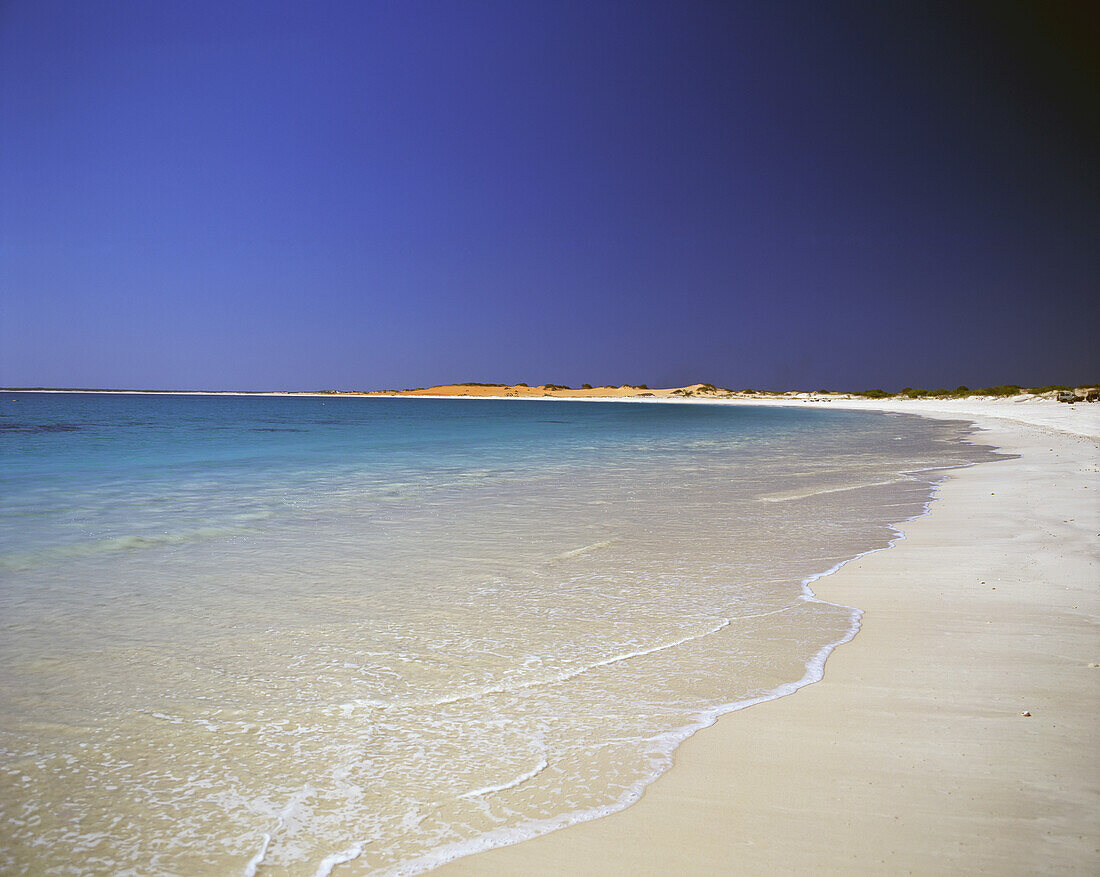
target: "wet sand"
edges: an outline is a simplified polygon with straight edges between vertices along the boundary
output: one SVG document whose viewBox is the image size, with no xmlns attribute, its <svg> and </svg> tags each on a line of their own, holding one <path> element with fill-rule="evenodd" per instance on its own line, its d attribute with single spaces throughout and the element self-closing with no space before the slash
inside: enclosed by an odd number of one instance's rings
<svg viewBox="0 0 1100 877">
<path fill-rule="evenodd" d="M 623 812 L 450 863 L 434 873 L 452 875 L 883 874 L 1083 874 L 1100 872 L 1100 747 L 1095 736 L 1100 716 L 1100 596 L 1097 543 L 1100 532 L 1100 486 L 1097 415 L 1092 406 L 990 401 L 966 405 L 868 402 L 857 406 L 973 419 L 986 430 L 977 438 L 1021 457 L 956 471 L 943 485 L 929 515 L 903 525 L 906 538 L 893 548 L 866 556 L 814 584 L 820 597 L 865 609 L 861 633 L 829 658 L 824 680 L 788 697 L 724 717 L 680 746 L 674 767 L 649 787 L 641 801 Z"/>
</svg>

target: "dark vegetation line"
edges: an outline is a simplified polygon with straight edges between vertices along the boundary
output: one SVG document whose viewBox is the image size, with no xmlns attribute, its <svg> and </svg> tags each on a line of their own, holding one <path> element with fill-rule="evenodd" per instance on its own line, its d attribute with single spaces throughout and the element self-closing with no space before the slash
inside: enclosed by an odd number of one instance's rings
<svg viewBox="0 0 1100 877">
<path fill-rule="evenodd" d="M 1076 388 L 1066 385 L 1049 385 L 1038 387 L 1023 387 L 1013 384 L 1006 384 L 993 387 L 971 389 L 962 384 L 952 391 L 945 388 L 932 390 L 907 387 L 895 394 L 881 389 L 873 389 L 851 393 L 850 395 L 872 398 L 893 398 L 897 397 L 916 398 L 960 398 L 970 396 L 1008 397 L 1026 393 L 1037 395 L 1056 391 L 1063 392 L 1071 392 Z M 1092 389 L 1098 385 L 1077 385 L 1083 389 Z"/>
</svg>

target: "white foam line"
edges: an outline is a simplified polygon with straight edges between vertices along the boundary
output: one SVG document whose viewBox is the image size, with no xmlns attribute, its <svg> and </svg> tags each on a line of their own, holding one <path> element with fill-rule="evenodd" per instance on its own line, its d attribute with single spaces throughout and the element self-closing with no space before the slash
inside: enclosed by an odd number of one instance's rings
<svg viewBox="0 0 1100 877">
<path fill-rule="evenodd" d="M 757 497 L 761 502 L 777 502 L 794 501 L 820 495 L 858 490 L 878 486 L 885 486 L 902 483 L 905 479 L 894 479 L 887 481 L 872 482 L 848 486 L 815 490 L 784 495 L 769 495 Z"/>
<path fill-rule="evenodd" d="M 462 793 L 457 797 L 464 798 L 472 798 L 495 793 L 516 787 L 538 775 L 549 766 L 549 762 L 543 757 L 534 768 L 516 777 L 510 781 L 499 785 L 492 785 Z"/>
<path fill-rule="evenodd" d="M 293 795 L 287 804 L 277 815 L 276 828 L 270 833 L 264 833 L 259 851 L 246 865 L 244 871 L 244 877 L 254 877 L 258 868 L 262 864 L 274 835 L 285 827 L 285 820 L 292 814 L 299 803 L 312 794 L 312 788 L 307 788 Z"/>
<path fill-rule="evenodd" d="M 761 501 L 768 502 L 778 502 L 791 501 L 808 498 L 812 496 L 856 490 L 878 486 L 886 486 L 903 483 L 905 481 L 918 481 L 923 480 L 913 476 L 919 473 L 939 471 L 961 468 L 966 468 L 978 464 L 974 463 L 962 463 L 957 465 L 947 464 L 915 468 L 902 471 L 897 474 L 901 477 L 891 480 L 866 483 L 843 487 L 829 488 L 801 493 L 794 493 L 786 495 L 774 494 L 756 497 Z"/>
<path fill-rule="evenodd" d="M 262 842 L 259 850 L 247 864 L 244 870 L 245 877 L 254 877 L 259 866 L 263 862 L 273 836 L 269 833 L 265 833 L 262 837 Z"/>
<path fill-rule="evenodd" d="M 781 607 L 781 608 L 764 612 L 732 617 L 731 621 L 738 621 L 766 617 L 789 611 L 796 607 L 792 605 Z"/>
<path fill-rule="evenodd" d="M 346 851 L 328 856 L 322 861 L 315 873 L 315 877 L 328 877 L 336 866 L 342 864 L 355 860 L 362 854 L 364 845 L 363 843 L 359 843 Z"/>
<path fill-rule="evenodd" d="M 510 692 L 539 686 L 567 681 L 587 672 L 616 664 L 624 661 L 680 646 L 685 643 L 709 636 L 729 626 L 734 619 L 724 618 L 716 626 L 701 633 L 687 636 L 678 640 L 649 648 L 614 656 L 576 669 L 551 676 L 507 686 L 503 685 L 490 686 L 451 697 L 432 700 L 391 702 L 368 699 L 357 700 L 343 704 L 338 708 L 346 715 L 357 707 L 366 706 L 378 708 L 443 706 L 489 694 Z"/>
</svg>

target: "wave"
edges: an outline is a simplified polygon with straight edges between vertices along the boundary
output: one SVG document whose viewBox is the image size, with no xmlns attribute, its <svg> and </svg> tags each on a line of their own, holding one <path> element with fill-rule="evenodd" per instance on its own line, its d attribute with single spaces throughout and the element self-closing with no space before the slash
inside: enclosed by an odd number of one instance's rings
<svg viewBox="0 0 1100 877">
<path fill-rule="evenodd" d="M 816 488 L 798 491 L 789 491 L 758 496 L 757 499 L 764 502 L 784 502 L 810 498 L 814 496 L 851 491 L 873 487 L 888 486 L 901 483 L 909 479 L 903 478 L 895 478 L 881 481 L 867 482 L 836 487 L 828 487 Z"/>
<path fill-rule="evenodd" d="M 33 424 L 9 423 L 0 425 L 0 433 L 25 434 L 38 434 L 82 431 L 85 428 L 79 425 L 62 423 L 44 424 Z"/>
<path fill-rule="evenodd" d="M 514 788 L 532 779 L 550 766 L 546 758 L 542 757 L 536 766 L 530 770 L 522 773 L 510 780 L 501 784 L 488 786 L 462 793 L 457 796 L 463 798 L 479 797 Z"/>
<path fill-rule="evenodd" d="M 711 635 L 730 626 L 735 619 L 722 617 L 716 625 L 702 632 L 647 648 L 615 655 L 595 662 L 541 677 L 510 685 L 500 684 L 474 688 L 458 694 L 436 699 L 385 700 L 366 698 L 349 701 L 335 708 L 345 716 L 362 707 L 378 709 L 433 707 L 447 705 L 491 694 L 508 693 L 535 687 L 568 681 L 587 672 L 676 647 Z"/>
</svg>

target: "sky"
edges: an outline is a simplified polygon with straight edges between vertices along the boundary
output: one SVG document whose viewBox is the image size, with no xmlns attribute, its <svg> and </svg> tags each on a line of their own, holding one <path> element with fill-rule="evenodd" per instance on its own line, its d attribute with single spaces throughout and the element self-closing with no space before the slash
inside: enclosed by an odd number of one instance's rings
<svg viewBox="0 0 1100 877">
<path fill-rule="evenodd" d="M 1100 382 L 1100 113 L 1097 15 L 1087 4 L 806 2 L 415 2 L 151 2 L 0 0 L 0 386 L 290 390 L 402 388 L 461 381 L 672 386 L 702 381 L 735 388 L 846 389 Z"/>
</svg>

